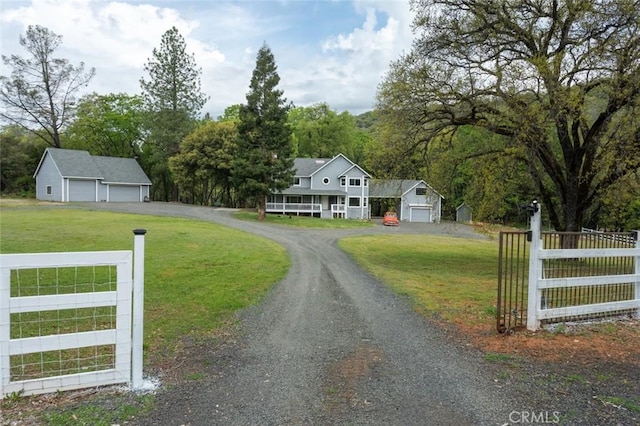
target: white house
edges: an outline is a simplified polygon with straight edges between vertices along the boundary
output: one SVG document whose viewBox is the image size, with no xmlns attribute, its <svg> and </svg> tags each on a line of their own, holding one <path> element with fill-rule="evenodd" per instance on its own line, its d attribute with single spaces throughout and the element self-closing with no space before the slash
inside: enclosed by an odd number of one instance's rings
<svg viewBox="0 0 640 426">
<path fill-rule="evenodd" d="M 135 159 L 98 156 L 91 156 L 88 151 L 51 148 L 47 148 L 42 157 L 34 174 L 36 181 L 36 198 L 42 200 L 64 202 L 76 201 L 89 202 L 141 202 L 149 199 L 149 190 L 151 182 Z"/>
</svg>

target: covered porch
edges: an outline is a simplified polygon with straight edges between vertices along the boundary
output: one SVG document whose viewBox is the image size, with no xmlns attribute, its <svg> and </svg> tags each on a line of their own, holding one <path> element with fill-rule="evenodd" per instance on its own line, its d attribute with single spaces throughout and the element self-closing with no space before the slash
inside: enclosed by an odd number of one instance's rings
<svg viewBox="0 0 640 426">
<path fill-rule="evenodd" d="M 346 192 L 338 191 L 324 191 L 296 188 L 289 188 L 277 194 L 270 195 L 266 204 L 266 212 L 269 213 L 293 215 L 300 215 L 324 218 L 346 218 L 347 214 L 346 209 Z"/>
</svg>

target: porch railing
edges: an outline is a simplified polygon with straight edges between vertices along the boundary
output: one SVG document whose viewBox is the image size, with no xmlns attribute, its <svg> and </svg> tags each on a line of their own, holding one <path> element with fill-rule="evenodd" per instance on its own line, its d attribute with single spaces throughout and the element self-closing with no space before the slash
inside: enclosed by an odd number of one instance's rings
<svg viewBox="0 0 640 426">
<path fill-rule="evenodd" d="M 321 204 L 305 203 L 266 203 L 266 208 L 267 212 L 287 214 L 285 213 L 310 213 L 310 214 L 322 212 L 322 208 Z"/>
<path fill-rule="evenodd" d="M 342 204 L 332 204 L 331 207 L 331 211 L 332 217 L 346 218 L 346 205 Z"/>
</svg>

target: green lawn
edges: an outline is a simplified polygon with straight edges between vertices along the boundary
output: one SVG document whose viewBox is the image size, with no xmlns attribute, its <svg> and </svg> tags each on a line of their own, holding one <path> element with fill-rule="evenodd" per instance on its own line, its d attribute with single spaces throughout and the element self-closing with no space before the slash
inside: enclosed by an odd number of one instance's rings
<svg viewBox="0 0 640 426">
<path fill-rule="evenodd" d="M 354 228 L 371 227 L 375 225 L 369 220 L 345 219 L 323 219 L 305 216 L 271 214 L 267 214 L 265 218 L 266 223 L 297 227 L 312 228 L 330 228 L 335 229 Z M 258 214 L 254 212 L 242 211 L 234 214 L 235 218 L 243 220 L 257 220 Z"/>
<path fill-rule="evenodd" d="M 359 264 L 389 285 L 396 293 L 410 296 L 418 309 L 427 314 L 437 314 L 448 320 L 455 320 L 464 315 L 490 319 L 496 302 L 498 244 L 494 241 L 476 240 L 428 235 L 394 235 L 390 236 L 365 236 L 351 237 L 340 240 L 339 246 L 354 257 Z"/>
<path fill-rule="evenodd" d="M 0 253 L 118 250 L 133 249 L 133 228 L 147 229 L 145 247 L 145 347 L 156 356 L 158 348 L 170 352 L 182 335 L 215 334 L 217 328 L 231 321 L 233 311 L 257 302 L 270 287 L 284 276 L 290 264 L 284 248 L 268 240 L 246 233 L 210 223 L 184 219 L 68 209 L 40 209 L 36 207 L 27 209 L 3 208 L 0 212 Z"/>
</svg>

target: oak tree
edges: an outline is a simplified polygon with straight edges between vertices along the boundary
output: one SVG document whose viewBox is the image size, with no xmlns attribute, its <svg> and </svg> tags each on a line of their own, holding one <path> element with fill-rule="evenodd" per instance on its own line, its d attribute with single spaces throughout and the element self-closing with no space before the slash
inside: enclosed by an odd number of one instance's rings
<svg viewBox="0 0 640 426">
<path fill-rule="evenodd" d="M 378 93 L 378 109 L 387 120 L 402 123 L 405 135 L 403 148 L 408 152 L 423 150 L 431 141 L 448 139 L 464 126 L 478 127 L 504 137 L 507 142 L 498 148 L 513 160 L 523 162 L 554 227 L 559 230 L 579 231 L 587 213 L 597 206 L 599 194 L 640 166 L 640 2 L 636 0 L 531 1 L 527 0 L 500 2 L 489 0 L 416 0 L 411 3 L 415 14 L 414 26 L 416 37 L 412 50 L 393 64 Z"/>
</svg>

